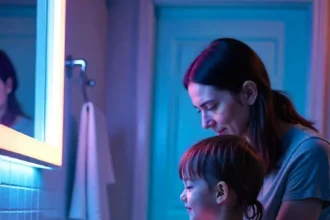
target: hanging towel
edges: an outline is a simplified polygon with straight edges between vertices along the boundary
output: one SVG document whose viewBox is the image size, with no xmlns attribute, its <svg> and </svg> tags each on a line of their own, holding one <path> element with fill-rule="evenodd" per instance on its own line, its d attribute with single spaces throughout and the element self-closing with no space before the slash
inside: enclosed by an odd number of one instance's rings
<svg viewBox="0 0 330 220">
<path fill-rule="evenodd" d="M 83 105 L 81 112 L 80 127 L 78 144 L 76 168 L 73 190 L 69 215 L 69 219 L 94 220 L 110 220 L 107 186 L 107 185 L 115 182 L 115 179 L 109 147 L 106 121 L 103 113 L 90 102 L 88 102 Z"/>
</svg>

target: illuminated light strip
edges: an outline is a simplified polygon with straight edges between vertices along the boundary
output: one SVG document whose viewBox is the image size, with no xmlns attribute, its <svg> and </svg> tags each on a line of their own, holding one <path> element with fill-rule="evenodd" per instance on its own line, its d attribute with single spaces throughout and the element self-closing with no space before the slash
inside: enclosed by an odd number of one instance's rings
<svg viewBox="0 0 330 220">
<path fill-rule="evenodd" d="M 0 124 L 0 132 L 1 136 L 0 141 L 0 148 L 5 150 L 36 159 L 51 164 L 59 166 L 62 164 L 62 156 L 60 146 L 52 146 L 28 136 L 7 127 Z"/>
<path fill-rule="evenodd" d="M 63 135 L 63 124 L 64 102 L 64 80 L 65 72 L 64 74 L 65 35 L 65 18 L 66 0 L 48 0 L 49 6 L 48 16 L 55 19 L 49 19 L 48 24 L 48 52 L 47 56 L 48 68 L 47 72 L 49 77 L 47 81 L 48 83 L 46 89 L 47 89 L 48 99 L 52 100 L 52 102 L 46 101 L 46 110 L 45 138 L 46 143 L 53 146 L 61 146 L 59 154 L 62 155 Z"/>
<path fill-rule="evenodd" d="M 0 159 L 2 159 L 12 163 L 18 164 L 20 165 L 33 167 L 37 168 L 48 169 L 52 169 L 49 167 L 33 163 L 18 159 L 10 157 L 0 155 Z"/>
</svg>

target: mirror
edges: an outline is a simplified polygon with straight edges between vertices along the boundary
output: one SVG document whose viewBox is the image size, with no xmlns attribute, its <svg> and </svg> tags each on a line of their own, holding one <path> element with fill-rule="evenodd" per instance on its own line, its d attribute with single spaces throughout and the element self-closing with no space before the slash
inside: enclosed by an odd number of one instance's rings
<svg viewBox="0 0 330 220">
<path fill-rule="evenodd" d="M 22 4 L 24 0 L 13 0 L 6 2 L 0 2 L 0 123 L 29 136 L 34 137 L 35 100 L 36 58 L 36 40 L 37 4 Z"/>
<path fill-rule="evenodd" d="M 65 12 L 66 0 L 0 0 L 0 136 L 0 153 L 3 157 L 31 163 L 37 166 L 52 167 L 62 165 L 64 89 L 64 68 Z"/>
</svg>

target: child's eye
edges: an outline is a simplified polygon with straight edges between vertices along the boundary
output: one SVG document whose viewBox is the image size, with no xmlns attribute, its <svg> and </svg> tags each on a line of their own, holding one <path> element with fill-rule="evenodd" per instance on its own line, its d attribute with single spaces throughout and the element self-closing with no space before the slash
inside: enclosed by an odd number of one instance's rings
<svg viewBox="0 0 330 220">
<path fill-rule="evenodd" d="M 186 186 L 185 188 L 189 190 L 190 190 L 194 187 L 190 186 Z"/>
</svg>

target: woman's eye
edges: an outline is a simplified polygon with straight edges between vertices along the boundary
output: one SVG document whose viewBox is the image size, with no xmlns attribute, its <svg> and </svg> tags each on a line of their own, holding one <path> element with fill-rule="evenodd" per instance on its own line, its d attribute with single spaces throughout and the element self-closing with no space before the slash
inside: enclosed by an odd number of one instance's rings
<svg viewBox="0 0 330 220">
<path fill-rule="evenodd" d="M 208 110 L 213 110 L 217 108 L 217 105 L 214 105 L 210 107 L 209 106 Z"/>
<path fill-rule="evenodd" d="M 205 111 L 207 111 L 211 110 L 211 111 L 216 109 L 218 106 L 219 105 L 214 105 L 207 107 L 203 110 Z M 200 109 L 198 109 L 197 112 L 198 114 L 201 113 L 202 110 Z"/>
</svg>

